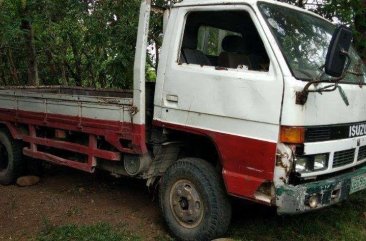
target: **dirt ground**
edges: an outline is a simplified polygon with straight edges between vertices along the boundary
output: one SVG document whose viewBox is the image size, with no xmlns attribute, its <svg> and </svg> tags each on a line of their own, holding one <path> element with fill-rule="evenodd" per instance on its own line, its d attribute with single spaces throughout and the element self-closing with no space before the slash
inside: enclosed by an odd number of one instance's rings
<svg viewBox="0 0 366 241">
<path fill-rule="evenodd" d="M 158 206 L 156 191 L 147 189 L 145 182 L 126 178 L 117 179 L 107 174 L 89 174 L 69 169 L 57 167 L 47 168 L 39 184 L 31 187 L 0 186 L 0 241 L 34 241 L 40 232 L 49 230 L 49 227 L 74 224 L 79 225 L 92 225 L 100 223 L 106 223 L 118 230 L 124 230 L 147 241 L 153 241 L 172 240 L 169 236 Z M 309 240 L 322 241 L 327 240 L 338 241 L 347 240 L 354 241 L 365 240 L 366 234 L 365 192 L 361 192 L 349 200 L 333 207 L 312 213 L 287 217 L 277 216 L 275 209 L 239 200 L 233 198 L 233 220 L 227 236 L 239 240 L 280 241 L 284 240 L 301 241 Z"/>
<path fill-rule="evenodd" d="M 41 182 L 35 186 L 22 188 L 15 186 L 0 186 L 0 240 L 10 240 L 23 241 L 32 239 L 47 225 L 64 225 L 68 224 L 89 225 L 104 222 L 114 226 L 124 228 L 147 240 L 156 240 L 168 236 L 159 212 L 159 208 L 152 191 L 147 190 L 144 182 L 128 179 L 116 179 L 107 175 L 92 175 L 72 170 L 55 167 L 45 172 Z"/>
</svg>

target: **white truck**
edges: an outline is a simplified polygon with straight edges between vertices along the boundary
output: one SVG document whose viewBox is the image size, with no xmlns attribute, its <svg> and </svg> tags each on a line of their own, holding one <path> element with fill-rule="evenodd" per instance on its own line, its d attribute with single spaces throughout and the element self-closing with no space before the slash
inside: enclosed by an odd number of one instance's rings
<svg viewBox="0 0 366 241">
<path fill-rule="evenodd" d="M 279 214 L 295 214 L 319 209 L 345 200 L 351 194 L 366 188 L 366 70 L 360 58 L 350 45 L 352 36 L 349 29 L 336 26 L 311 12 L 278 2 L 266 0 L 184 0 L 171 5 L 164 13 L 164 36 L 156 83 L 145 83 L 145 64 L 151 5 L 150 0 L 142 0 L 136 48 L 133 91 L 117 90 L 100 90 L 64 87 L 2 87 L 0 91 L 0 184 L 9 185 L 24 172 L 25 162 L 23 155 L 93 173 L 97 169 L 107 170 L 116 174 L 145 179 L 148 185 L 159 185 L 160 202 L 162 213 L 172 234 L 180 240 L 209 240 L 224 235 L 230 224 L 231 214 L 230 195 L 277 208 Z"/>
</svg>

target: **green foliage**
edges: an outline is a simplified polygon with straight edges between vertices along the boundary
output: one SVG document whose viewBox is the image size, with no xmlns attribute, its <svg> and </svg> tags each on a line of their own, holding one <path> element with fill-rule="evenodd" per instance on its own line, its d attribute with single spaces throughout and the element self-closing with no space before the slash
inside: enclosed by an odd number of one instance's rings
<svg viewBox="0 0 366 241">
<path fill-rule="evenodd" d="M 126 1 L 107 1 L 99 0 L 93 1 L 57 0 L 53 1 L 43 0 L 14 1 L 10 0 L 5 0 L 1 2 L 0 15 L 0 84 L 13 84 L 20 85 L 27 84 L 27 52 L 23 36 L 24 32 L 20 27 L 23 20 L 28 20 L 32 25 L 35 37 L 34 42 L 40 78 L 44 84 L 57 84 L 102 87 L 111 87 L 130 88 L 132 83 L 133 65 L 140 0 Z M 22 11 L 25 5 L 28 11 Z"/>
<path fill-rule="evenodd" d="M 0 85 L 22 85 L 31 84 L 35 82 L 32 78 L 40 76 L 38 82 L 47 85 L 73 85 L 105 88 L 109 87 L 132 88 L 133 65 L 140 0 L 119 1 L 111 0 L 0 0 Z M 337 15 L 338 20 L 353 27 L 356 38 L 355 44 L 359 52 L 366 58 L 366 32 L 365 5 L 362 4 L 362 0 L 316 0 L 312 1 L 302 0 L 287 0 L 287 2 L 303 7 L 310 7 L 314 11 L 330 19 Z M 159 49 L 162 43 L 162 15 L 153 13 L 151 18 L 149 40 L 149 44 L 154 47 L 149 52 L 148 64 L 156 70 L 159 59 Z M 169 5 L 170 1 L 166 0 L 153 0 L 153 4 L 165 6 Z M 30 71 L 34 71 L 34 75 L 30 75 Z M 155 78 L 149 74 L 148 78 Z"/>
<path fill-rule="evenodd" d="M 146 80 L 149 82 L 155 82 L 157 77 L 155 68 L 148 66 L 146 72 Z"/>
<path fill-rule="evenodd" d="M 315 0 L 311 1 L 305 0 L 286 0 L 284 1 L 303 8 L 307 8 L 332 21 L 335 21 L 350 26 L 354 31 L 354 44 L 363 59 L 366 61 L 366 2 L 363 0 Z"/>
<path fill-rule="evenodd" d="M 366 193 L 362 192 L 352 197 L 350 200 L 332 207 L 306 214 L 280 217 L 275 215 L 274 212 L 269 212 L 269 209 L 247 207 L 247 210 L 241 212 L 242 214 L 241 222 L 232 224 L 232 229 L 229 236 L 239 241 L 305 241 L 309 240 L 316 241 L 355 241 L 366 240 Z"/>
<path fill-rule="evenodd" d="M 67 241 L 102 241 L 140 241 L 141 239 L 137 237 L 128 234 L 117 232 L 110 226 L 106 224 L 98 224 L 91 226 L 84 226 L 78 227 L 74 225 L 65 226 L 59 227 L 49 227 L 45 230 L 37 237 L 36 241 L 54 241 L 58 240 Z"/>
</svg>

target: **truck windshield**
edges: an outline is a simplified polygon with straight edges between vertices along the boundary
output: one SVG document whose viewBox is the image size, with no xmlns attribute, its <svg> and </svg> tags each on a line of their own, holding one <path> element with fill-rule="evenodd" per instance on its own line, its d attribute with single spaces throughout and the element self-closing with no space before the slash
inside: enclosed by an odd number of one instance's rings
<svg viewBox="0 0 366 241">
<path fill-rule="evenodd" d="M 336 27 L 332 24 L 320 18 L 308 13 L 303 12 L 277 5 L 265 3 L 259 3 L 259 7 L 281 48 L 285 58 L 292 71 L 293 75 L 298 79 L 303 80 L 313 80 L 323 72 L 321 68 L 325 63 L 326 56 L 331 39 Z M 362 84 L 366 84 L 366 67 L 352 46 L 350 50 L 351 65 L 347 75 L 343 82 L 349 83 Z"/>
</svg>

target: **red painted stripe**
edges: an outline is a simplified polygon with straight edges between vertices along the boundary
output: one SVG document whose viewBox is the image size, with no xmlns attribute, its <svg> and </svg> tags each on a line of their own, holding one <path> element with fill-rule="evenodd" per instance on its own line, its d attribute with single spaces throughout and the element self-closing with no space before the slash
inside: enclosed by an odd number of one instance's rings
<svg viewBox="0 0 366 241">
<path fill-rule="evenodd" d="M 267 181 L 273 181 L 276 155 L 277 144 L 265 141 L 212 131 L 208 130 L 161 122 L 162 121 L 154 121 L 154 125 L 180 131 L 209 137 L 215 144 L 220 156 L 223 169 L 223 175 L 228 193 L 236 196 L 254 199 L 254 194 L 261 184 Z"/>
<path fill-rule="evenodd" d="M 48 153 L 37 151 L 33 151 L 28 148 L 23 149 L 23 154 L 32 158 L 37 159 L 44 160 L 55 164 L 69 167 L 87 172 L 93 173 L 95 168 L 95 167 L 90 165 L 89 163 L 82 163 L 65 159 L 58 157 Z"/>
<path fill-rule="evenodd" d="M 88 146 L 73 143 L 62 141 L 53 140 L 44 138 L 34 137 L 29 136 L 25 136 L 21 139 L 26 142 L 32 143 L 38 145 L 44 146 L 65 150 L 82 154 L 95 156 L 95 157 L 113 161 L 120 161 L 121 157 L 120 153 L 110 151 L 102 150 L 95 148 L 95 149 Z"/>
</svg>

